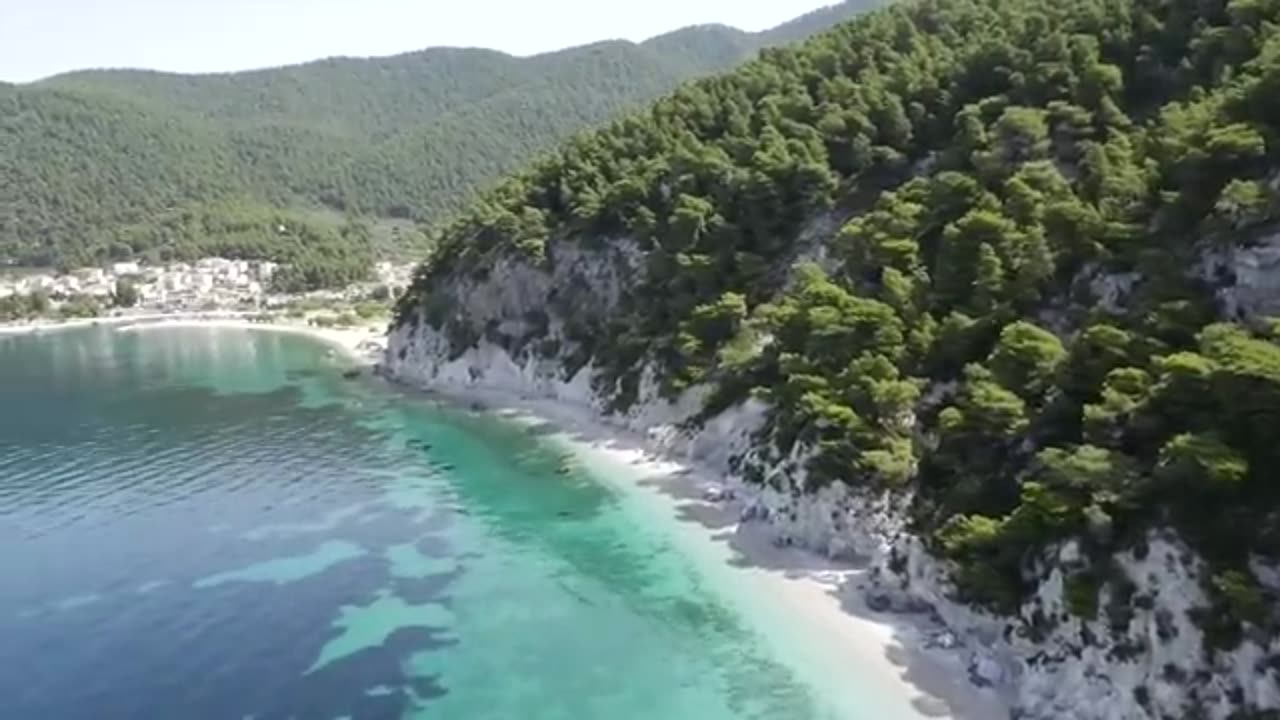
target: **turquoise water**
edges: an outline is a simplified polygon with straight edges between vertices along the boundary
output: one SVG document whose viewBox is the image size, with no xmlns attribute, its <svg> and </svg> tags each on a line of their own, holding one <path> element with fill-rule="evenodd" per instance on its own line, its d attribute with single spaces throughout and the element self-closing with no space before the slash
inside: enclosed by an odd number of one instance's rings
<svg viewBox="0 0 1280 720">
<path fill-rule="evenodd" d="M 0 717 L 111 720 L 117 718 L 422 718 L 797 719 L 834 717 L 826 698 L 778 654 L 729 599 L 677 546 L 670 530 L 632 507 L 613 487 L 536 429 L 407 397 L 374 381 L 344 381 L 338 364 L 310 339 L 266 333 L 200 329 L 122 333 L 98 328 L 0 339 Z"/>
</svg>

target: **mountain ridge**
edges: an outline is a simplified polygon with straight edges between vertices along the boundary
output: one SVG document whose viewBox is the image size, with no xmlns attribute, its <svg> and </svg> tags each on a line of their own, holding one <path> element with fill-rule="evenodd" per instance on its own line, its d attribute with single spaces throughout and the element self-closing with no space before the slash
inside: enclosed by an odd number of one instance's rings
<svg viewBox="0 0 1280 720">
<path fill-rule="evenodd" d="M 806 33 L 821 29 L 847 18 L 846 2 L 835 2 L 772 27 L 756 31 L 749 31 L 725 23 L 715 22 L 697 23 L 662 32 L 639 41 L 622 38 L 605 38 L 563 48 L 527 54 L 519 54 L 478 45 L 439 45 L 382 55 L 332 55 L 279 65 L 228 71 L 187 72 L 125 66 L 108 66 L 74 69 L 23 82 L 0 81 L 0 85 L 20 85 L 27 86 L 63 82 L 103 74 L 122 74 L 160 76 L 175 78 L 223 78 L 301 69 L 313 66 L 346 63 L 387 62 L 435 54 L 471 53 L 492 55 L 519 61 L 536 59 L 607 44 L 625 44 L 640 47 L 658 44 L 675 36 L 695 32 L 727 33 L 738 38 L 768 38 L 787 42 L 798 38 L 797 33 Z"/>
<path fill-rule="evenodd" d="M 725 69 L 748 58 L 762 44 L 801 38 L 812 26 L 855 15 L 878 0 L 849 0 L 797 24 L 752 34 L 717 25 L 685 27 L 641 42 L 607 41 L 521 58 L 490 50 L 435 48 L 376 59 L 327 59 L 281 68 L 197 75 L 141 70 L 87 70 L 20 85 L 0 85 L 0 171 L 12 180 L 0 188 L 0 260 L 28 264 L 82 264 L 123 257 L 166 257 L 178 252 L 156 232 L 144 243 L 134 229 L 148 220 L 218 199 L 240 198 L 247 204 L 320 215 L 329 212 L 436 224 L 492 182 L 582 130 L 603 124 L 691 79 Z"/>
</svg>

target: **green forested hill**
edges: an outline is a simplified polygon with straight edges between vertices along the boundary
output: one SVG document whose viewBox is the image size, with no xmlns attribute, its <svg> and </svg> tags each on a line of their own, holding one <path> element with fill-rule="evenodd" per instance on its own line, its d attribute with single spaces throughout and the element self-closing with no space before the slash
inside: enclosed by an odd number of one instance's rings
<svg viewBox="0 0 1280 720">
<path fill-rule="evenodd" d="M 138 247 L 136 230 L 158 216 L 213 202 L 224 210 L 231 199 L 252 215 L 273 208 L 302 212 L 323 209 L 358 215 L 436 222 L 480 189 L 582 129 L 598 125 L 693 78 L 729 68 L 766 45 L 789 42 L 856 13 L 876 0 L 852 0 L 765 33 L 751 34 L 720 26 L 689 27 L 640 44 L 612 41 L 526 58 L 473 49 L 434 49 L 381 59 L 330 59 L 292 67 L 231 74 L 192 76 L 129 70 L 83 71 L 27 85 L 0 85 L 0 259 L 34 264 L 73 263 L 171 249 L 162 235 L 153 246 Z"/>
<path fill-rule="evenodd" d="M 401 322 L 430 322 L 460 349 L 481 338 L 578 366 L 592 361 L 602 390 L 621 408 L 634 402 L 644 367 L 653 365 L 669 394 L 701 382 L 716 387 L 708 415 L 756 393 L 773 408 L 761 445 L 785 457 L 809 457 L 805 491 L 835 482 L 872 489 L 911 488 L 916 527 L 938 553 L 956 561 L 958 590 L 969 600 L 1011 613 L 1040 585 L 1045 547 L 1072 539 L 1085 556 L 1063 570 L 1072 612 L 1093 619 L 1104 585 L 1119 628 L 1138 599 L 1109 563 L 1113 553 L 1141 545 L 1152 527 L 1174 527 L 1210 564 L 1205 587 L 1214 606 L 1195 611 L 1211 648 L 1234 647 L 1247 632 L 1280 633 L 1279 604 L 1252 574 L 1251 557 L 1280 558 L 1280 486 L 1272 474 L 1280 459 L 1280 336 L 1275 322 L 1219 303 L 1237 280 L 1228 261 L 1209 271 L 1203 259 L 1275 234 L 1280 191 L 1280 4 L 1272 0 L 916 0 L 876 11 L 792 49 L 772 50 L 733 73 L 686 86 L 653 107 L 580 138 L 486 196 L 453 225 L 401 305 Z M 562 253 L 600 247 L 606 237 L 634 240 L 644 262 L 615 311 L 604 317 L 582 311 L 603 301 L 554 299 L 545 312 L 562 316 L 565 335 L 545 338 L 546 321 L 522 337 L 493 337 L 502 317 L 475 326 L 448 294 L 456 278 L 483 278 L 500 255 L 553 269 Z M 821 219 L 832 225 L 819 253 L 797 240 Z"/>
<path fill-rule="evenodd" d="M 193 75 L 133 70 L 96 70 L 75 72 L 42 81 L 35 86 L 148 101 L 160 109 L 180 111 L 208 119 L 254 125 L 291 125 L 339 133 L 356 132 L 378 137 L 440 112 L 446 112 L 520 85 L 537 76 L 516 58 L 492 50 L 441 48 L 380 59 L 328 59 L 291 67 L 225 74 Z"/>
</svg>

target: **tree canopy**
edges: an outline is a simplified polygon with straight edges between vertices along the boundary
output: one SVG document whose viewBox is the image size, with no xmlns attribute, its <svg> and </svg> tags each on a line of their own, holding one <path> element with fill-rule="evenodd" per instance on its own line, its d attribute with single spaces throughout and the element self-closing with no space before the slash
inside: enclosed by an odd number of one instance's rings
<svg viewBox="0 0 1280 720">
<path fill-rule="evenodd" d="M 1112 553 L 1141 542 L 1149 528 L 1173 524 L 1226 579 L 1205 588 L 1228 612 L 1259 590 L 1248 566 L 1252 554 L 1280 555 L 1280 488 L 1266 472 L 1280 457 L 1280 347 L 1268 324 L 1223 317 L 1214 295 L 1234 279 L 1197 272 L 1207 248 L 1247 244 L 1276 217 L 1280 118 L 1280 4 L 1263 0 L 914 0 L 874 11 L 793 49 L 770 50 L 736 72 L 688 85 L 649 108 L 582 137 L 486 194 L 443 234 L 439 250 L 399 305 L 402 323 L 436 303 L 453 275 L 481 272 L 503 256 L 552 267 L 563 249 L 624 241 L 641 249 L 641 268 L 609 318 L 575 316 L 574 352 L 591 360 L 619 407 L 633 401 L 641 368 L 654 367 L 667 393 L 708 382 L 717 408 L 755 392 L 773 409 L 761 442 L 780 460 L 807 448 L 807 484 L 883 488 L 911 483 L 918 529 L 957 564 L 958 589 L 973 601 L 1012 611 L 1034 585 L 1045 546 L 1076 539 L 1089 551 L 1093 570 L 1073 579 L 1073 609 L 1088 612 Z M 1131 277 L 1125 297 L 1105 302 L 1093 285 Z M 482 336 L 453 327 L 468 320 L 426 315 L 464 344 Z M 1256 614 L 1224 616 L 1223 626 L 1278 622 Z M 1239 633 L 1214 632 L 1211 641 L 1229 643 Z"/>
</svg>

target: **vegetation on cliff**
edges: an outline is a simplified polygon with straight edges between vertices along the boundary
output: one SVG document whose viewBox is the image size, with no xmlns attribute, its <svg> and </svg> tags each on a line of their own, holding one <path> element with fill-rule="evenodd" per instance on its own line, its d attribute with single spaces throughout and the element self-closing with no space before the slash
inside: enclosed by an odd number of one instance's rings
<svg viewBox="0 0 1280 720">
<path fill-rule="evenodd" d="M 1280 459 L 1280 338 L 1275 325 L 1253 315 L 1227 316 L 1216 292 L 1233 284 L 1230 268 L 1205 261 L 1223 248 L 1247 246 L 1275 228 L 1280 140 L 1280 3 L 1271 0 L 916 0 L 877 11 L 791 50 L 771 50 L 737 72 L 687 86 L 649 109 L 582 138 L 491 192 L 450 228 L 400 306 L 401 322 L 411 322 L 453 275 L 485 273 L 501 255 L 552 266 L 568 246 L 596 247 L 622 237 L 642 249 L 644 267 L 608 321 L 569 322 L 566 341 L 599 369 L 600 388 L 623 408 L 635 399 L 643 366 L 654 366 L 667 393 L 705 382 L 716 388 L 708 413 L 756 392 L 774 408 L 763 438 L 782 458 L 807 447 L 809 490 L 834 481 L 875 489 L 913 486 L 917 528 L 957 566 L 958 590 L 972 601 L 1010 612 L 1039 584 L 1047 546 L 1074 539 L 1090 552 L 1067 571 L 1077 613 L 1096 611 L 1099 587 L 1111 584 L 1113 604 L 1133 603 L 1107 563 L 1114 551 L 1140 546 L 1149 528 L 1175 526 L 1211 564 L 1203 622 L 1212 645 L 1232 647 L 1246 627 L 1277 630 L 1276 603 L 1253 575 L 1250 558 L 1280 555 L 1280 489 L 1269 473 Z M 428 317 L 469 342 L 482 336 L 462 314 Z"/>
</svg>

